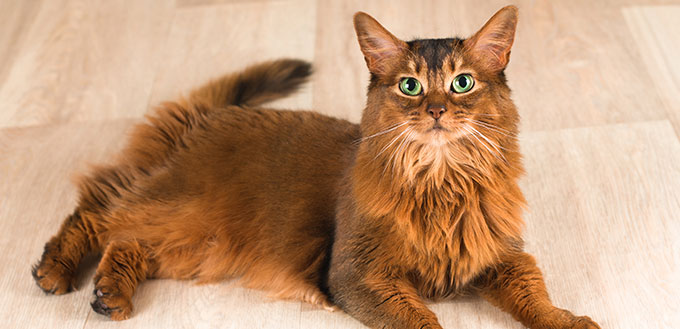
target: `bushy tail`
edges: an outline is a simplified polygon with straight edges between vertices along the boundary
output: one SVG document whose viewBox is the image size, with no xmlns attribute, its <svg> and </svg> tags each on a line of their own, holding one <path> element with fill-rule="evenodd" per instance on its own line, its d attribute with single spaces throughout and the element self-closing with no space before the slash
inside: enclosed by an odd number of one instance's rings
<svg viewBox="0 0 680 329">
<path fill-rule="evenodd" d="M 262 63 L 251 66 L 240 72 L 230 74 L 208 83 L 192 92 L 190 96 L 191 100 L 198 101 L 211 106 L 222 107 L 229 105 L 241 105 L 254 106 L 286 96 L 296 91 L 307 79 L 312 73 L 311 64 L 303 60 L 291 59 L 281 59 Z"/>
<path fill-rule="evenodd" d="M 114 165 L 100 168 L 82 179 L 80 187 L 81 195 L 80 208 L 89 211 L 93 209 L 107 209 L 114 206 L 116 201 L 124 191 L 130 188 L 137 177 L 143 177 L 156 168 L 163 165 L 184 143 L 184 136 L 192 129 L 205 125 L 205 121 L 210 119 L 206 116 L 216 107 L 225 107 L 229 105 L 249 105 L 253 106 L 288 95 L 298 89 L 311 73 L 311 65 L 305 61 L 289 59 L 283 59 L 257 64 L 239 72 L 226 75 L 191 92 L 189 105 L 184 99 L 177 102 L 166 102 L 157 107 L 153 113 L 147 116 L 148 122 L 140 124 L 132 131 L 129 144 L 120 158 L 125 160 L 125 165 Z"/>
</svg>

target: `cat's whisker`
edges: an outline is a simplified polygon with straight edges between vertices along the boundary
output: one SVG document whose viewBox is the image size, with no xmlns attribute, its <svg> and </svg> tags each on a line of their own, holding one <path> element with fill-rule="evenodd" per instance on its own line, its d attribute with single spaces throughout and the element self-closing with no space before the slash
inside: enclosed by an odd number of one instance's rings
<svg viewBox="0 0 680 329">
<path fill-rule="evenodd" d="M 415 133 L 412 129 L 404 138 L 398 147 L 392 162 L 392 172 L 394 172 L 394 170 L 397 164 L 397 157 L 401 156 L 403 157 L 402 151 L 405 146 L 406 146 L 408 140 L 409 142 L 413 136 L 414 132 Z"/>
<path fill-rule="evenodd" d="M 396 166 L 396 158 L 398 155 L 400 151 L 399 151 L 401 147 L 405 142 L 411 136 L 413 132 L 411 128 L 409 127 L 404 131 L 408 131 L 408 134 L 404 136 L 405 137 L 401 139 L 401 141 L 395 149 L 391 152 L 387 162 L 385 164 L 383 170 L 382 175 L 384 175 L 388 167 L 392 166 L 392 170 L 394 173 L 394 166 Z"/>
<path fill-rule="evenodd" d="M 467 118 L 466 119 L 466 120 L 480 124 L 486 126 L 491 127 L 509 134 L 513 132 L 510 131 L 505 129 L 491 123 L 484 121 Z"/>
<path fill-rule="evenodd" d="M 409 123 L 409 120 L 408 120 L 401 123 L 396 124 L 383 131 L 374 134 L 366 137 L 363 137 L 354 141 L 355 145 L 363 141 L 382 135 L 388 133 L 397 129 L 400 127 L 405 125 Z"/>
<path fill-rule="evenodd" d="M 400 147 L 404 142 L 406 138 L 410 132 L 408 132 L 401 140 L 396 146 L 390 153 L 388 160 L 385 164 L 383 170 L 383 175 L 387 167 L 391 166 L 392 162 L 392 158 L 396 156 Z M 405 129 L 408 131 L 409 129 L 410 128 Z"/>
<path fill-rule="evenodd" d="M 473 127 L 469 126 L 464 126 L 463 128 L 465 129 L 476 139 L 492 154 L 498 159 L 503 161 L 504 163 L 509 164 L 507 160 L 501 151 L 498 149 L 496 144 L 491 141 L 485 136 L 478 131 L 478 130 Z M 495 152 L 490 149 L 484 142 L 477 137 L 477 135 L 478 135 L 484 139 L 492 148 L 494 148 Z M 474 131 L 470 131 L 470 130 L 466 128 L 470 128 Z"/>
<path fill-rule="evenodd" d="M 478 133 L 480 137 L 481 137 L 489 143 L 497 152 L 502 158 L 505 163 L 508 164 L 507 160 L 504 155 L 502 151 L 499 149 L 508 150 L 495 143 L 488 138 L 483 134 L 480 132 L 475 128 L 471 126 L 468 127 L 472 129 L 472 130 Z"/>
<path fill-rule="evenodd" d="M 374 160 L 376 159 L 398 140 L 398 139 L 411 129 L 407 127 L 407 129 L 406 129 L 399 134 L 398 136 L 391 140 L 391 141 L 389 144 L 382 148 L 380 152 L 375 156 Z"/>
<path fill-rule="evenodd" d="M 467 121 L 473 124 L 480 126 L 480 128 L 485 128 L 487 129 L 495 132 L 512 139 L 518 140 L 517 136 L 510 135 L 511 132 L 508 131 L 494 125 L 490 124 L 480 121 L 472 119 L 464 119 Z"/>
<path fill-rule="evenodd" d="M 497 114 L 481 113 L 475 113 L 474 115 L 486 116 L 493 117 L 502 117 L 505 115 L 501 114 Z"/>
<path fill-rule="evenodd" d="M 410 134 L 410 132 L 404 136 L 399 143 L 390 154 L 390 155 L 383 169 L 383 176 L 388 167 L 391 167 L 392 172 L 394 173 L 394 169 L 396 165 L 396 158 L 398 157 L 400 148 L 403 145 L 407 138 Z"/>
<path fill-rule="evenodd" d="M 499 148 L 504 150 L 507 151 L 508 151 L 507 149 L 495 143 L 488 138 L 478 130 L 475 128 L 471 126 L 468 127 L 470 128 L 476 132 L 483 138 L 493 147 L 502 155 L 502 152 L 500 152 Z"/>
<path fill-rule="evenodd" d="M 480 143 L 483 147 L 487 149 L 489 153 L 490 153 L 497 157 L 496 152 L 492 151 L 487 145 L 478 138 L 474 132 L 468 129 L 468 126 L 463 126 L 462 128 L 465 130 Z"/>
</svg>

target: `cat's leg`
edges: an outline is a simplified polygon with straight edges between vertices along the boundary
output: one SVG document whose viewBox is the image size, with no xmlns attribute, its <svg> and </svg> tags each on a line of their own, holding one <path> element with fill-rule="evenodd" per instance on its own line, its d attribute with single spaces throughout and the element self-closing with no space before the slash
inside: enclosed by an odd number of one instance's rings
<svg viewBox="0 0 680 329">
<path fill-rule="evenodd" d="M 587 329 L 601 328 L 587 316 L 575 316 L 570 312 L 553 306 L 550 300 L 540 271 L 531 255 L 524 253 L 519 253 L 506 259 L 503 263 L 492 269 L 480 280 L 478 287 L 482 296 L 505 311 L 510 313 L 516 319 L 529 328 L 538 329 L 560 329 L 564 328 Z"/>
<path fill-rule="evenodd" d="M 105 250 L 94 279 L 95 287 L 95 301 L 91 303 L 92 308 L 98 313 L 108 316 L 113 320 L 124 320 L 130 317 L 132 307 L 131 298 L 138 284 L 147 278 L 150 273 L 150 263 L 147 250 L 136 241 L 132 240 L 113 240 L 107 246 Z"/>
<path fill-rule="evenodd" d="M 57 235 L 51 238 L 45 246 L 40 261 L 33 267 L 32 274 L 38 285 L 45 292 L 59 295 L 69 292 L 74 288 L 76 269 L 82 258 L 90 251 L 95 251 L 100 247 L 96 237 L 98 229 L 93 215 L 77 210 L 63 222 Z"/>
<path fill-rule="evenodd" d="M 428 309 L 412 285 L 405 281 L 393 278 L 367 278 L 363 277 L 338 283 L 333 294 L 334 301 L 347 313 L 371 328 L 392 329 L 441 329 L 435 314 Z"/>
</svg>

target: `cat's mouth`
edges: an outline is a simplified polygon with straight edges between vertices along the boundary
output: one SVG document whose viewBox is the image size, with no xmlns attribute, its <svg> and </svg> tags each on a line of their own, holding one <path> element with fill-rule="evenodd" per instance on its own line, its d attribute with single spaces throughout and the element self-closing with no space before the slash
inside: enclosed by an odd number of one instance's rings
<svg viewBox="0 0 680 329">
<path fill-rule="evenodd" d="M 439 132 L 437 131 L 449 131 L 449 130 L 441 125 L 439 121 L 435 121 L 435 122 L 431 128 L 427 131 Z"/>
<path fill-rule="evenodd" d="M 426 128 L 422 130 L 420 134 L 422 142 L 434 145 L 446 145 L 459 139 L 462 138 L 470 132 L 462 125 L 458 123 L 452 123 L 444 122 L 443 125 L 441 121 L 437 120 Z"/>
</svg>

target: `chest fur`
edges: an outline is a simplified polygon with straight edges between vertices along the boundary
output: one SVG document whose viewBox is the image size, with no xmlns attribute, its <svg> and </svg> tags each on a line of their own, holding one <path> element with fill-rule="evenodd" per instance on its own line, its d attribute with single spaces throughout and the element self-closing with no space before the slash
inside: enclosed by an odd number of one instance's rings
<svg viewBox="0 0 680 329">
<path fill-rule="evenodd" d="M 498 262 L 499 258 L 512 246 L 510 237 L 498 234 L 481 214 L 471 213 L 466 211 L 461 216 L 455 226 L 451 227 L 437 223 L 437 219 L 429 218 L 429 223 L 419 228 L 420 232 L 409 237 L 403 237 L 407 247 L 404 255 L 406 268 L 412 281 L 423 295 L 432 298 L 444 297 L 454 292 L 467 284 L 487 268 Z"/>
<path fill-rule="evenodd" d="M 361 156 L 353 172 L 352 191 L 358 213 L 381 226 L 380 231 L 390 231 L 385 241 L 389 246 L 393 266 L 401 269 L 413 282 L 423 295 L 434 298 L 446 296 L 463 287 L 483 271 L 498 262 L 505 253 L 521 244 L 521 210 L 526 202 L 516 182 L 521 170 L 518 153 L 505 154 L 510 164 L 488 163 L 467 153 L 462 153 L 468 156 L 435 165 L 431 163 L 421 168 L 417 165 L 425 163 L 422 157 L 410 157 L 406 164 L 398 165 L 390 179 L 382 179 L 382 170 L 371 161 L 363 162 Z"/>
<path fill-rule="evenodd" d="M 453 293 L 467 284 L 486 269 L 498 262 L 502 255 L 521 243 L 521 198 L 514 198 L 512 193 L 503 190 L 489 191 L 480 188 L 448 200 L 435 199 L 426 201 L 427 207 L 418 204 L 417 199 L 411 199 L 410 211 L 401 213 L 401 217 L 394 218 L 395 225 L 393 232 L 395 240 L 403 242 L 404 252 L 397 257 L 409 277 L 423 295 L 432 298 L 444 297 Z"/>
</svg>

